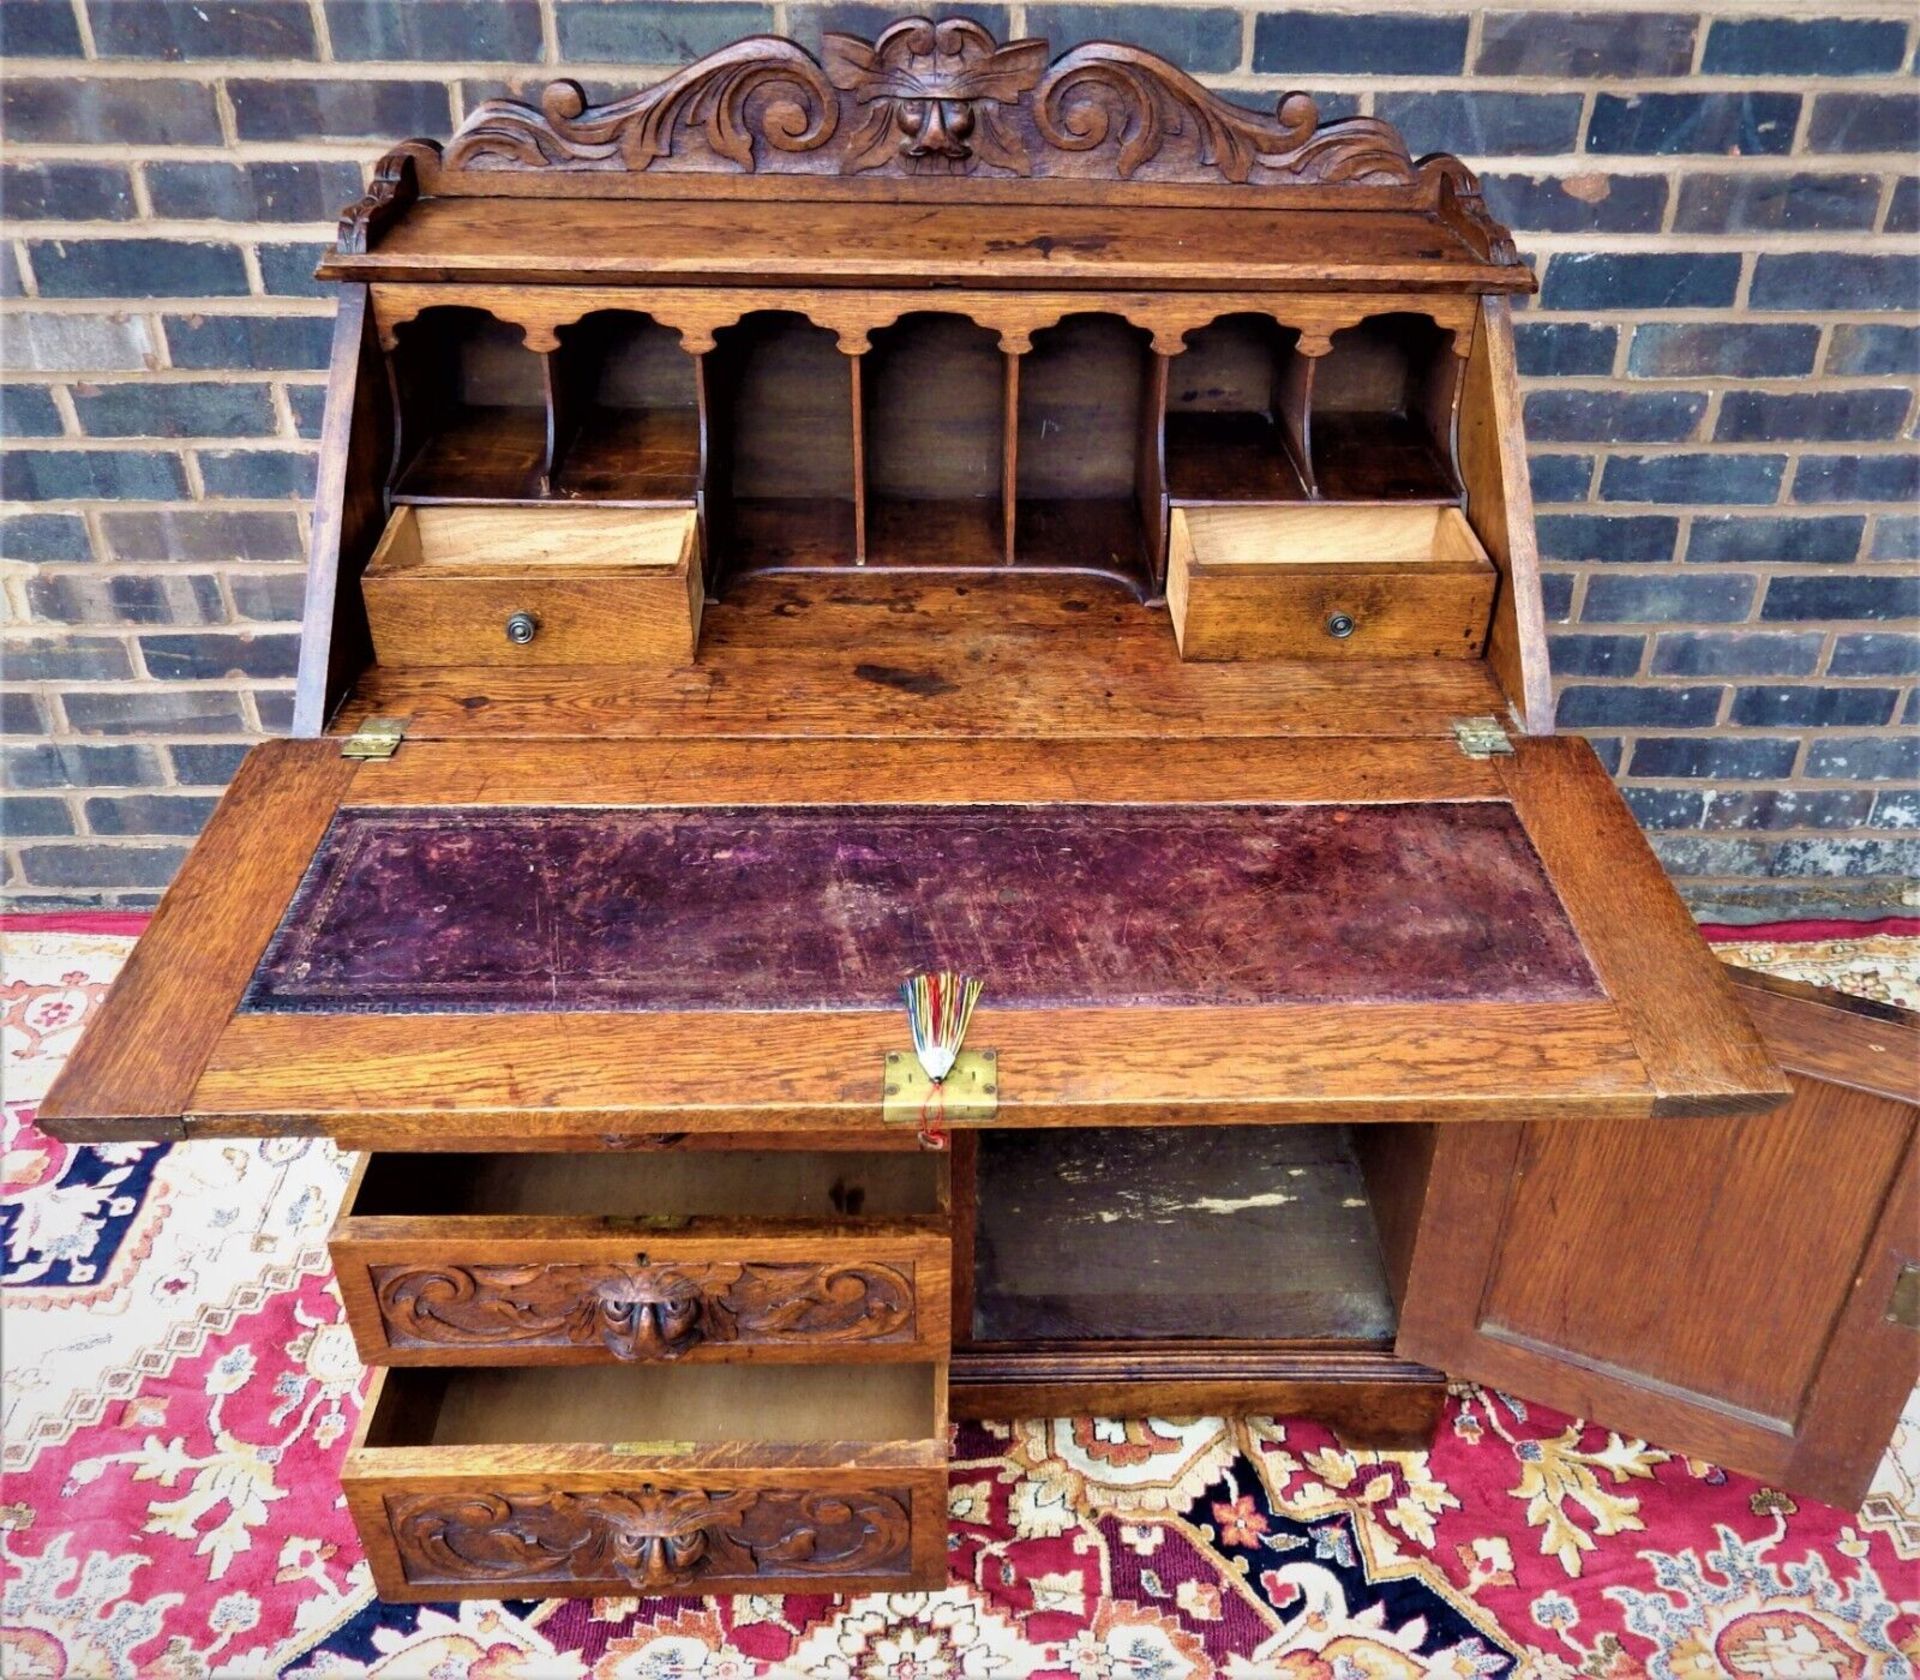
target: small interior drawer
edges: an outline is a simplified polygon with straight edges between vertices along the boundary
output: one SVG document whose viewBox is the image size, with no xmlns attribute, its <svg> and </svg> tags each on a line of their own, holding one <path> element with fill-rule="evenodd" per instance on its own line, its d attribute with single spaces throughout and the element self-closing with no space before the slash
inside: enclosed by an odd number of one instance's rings
<svg viewBox="0 0 1920 1680">
<path fill-rule="evenodd" d="M 375 1364 L 593 1364 L 609 1362 L 902 1361 L 944 1357 L 949 1341 L 950 1248 L 945 1157 L 922 1153 L 728 1152 L 651 1154 L 369 1155 L 351 1185 L 329 1248 L 362 1359 Z"/>
<path fill-rule="evenodd" d="M 1243 505 L 1175 508 L 1171 514 L 1167 597 L 1182 655 L 1187 659 L 1479 657 L 1488 630 L 1497 573 L 1459 508 L 1412 505 Z"/>
<path fill-rule="evenodd" d="M 363 586 L 377 658 L 382 665 L 581 664 L 683 663 L 694 657 L 705 593 L 697 520 L 692 504 L 668 508 L 593 507 L 401 506 L 394 511 L 364 575 Z"/>
<path fill-rule="evenodd" d="M 482 1597 L 924 1590 L 943 1585 L 946 1555 L 946 1369 L 938 1363 L 874 1367 L 657 1366 L 633 1370 L 378 1371 L 341 1479 L 381 1597 L 392 1602 Z"/>
</svg>

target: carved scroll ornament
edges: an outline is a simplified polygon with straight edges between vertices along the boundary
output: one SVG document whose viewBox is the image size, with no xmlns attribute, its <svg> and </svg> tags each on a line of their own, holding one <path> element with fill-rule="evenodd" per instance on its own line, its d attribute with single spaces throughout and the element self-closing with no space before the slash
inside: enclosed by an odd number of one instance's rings
<svg viewBox="0 0 1920 1680">
<path fill-rule="evenodd" d="M 536 105 L 503 97 L 479 104 L 440 157 L 432 142 L 410 142 L 380 162 L 368 197 L 343 217 L 340 249 L 359 253 L 412 194 L 416 164 L 431 177 L 448 172 L 741 173 L 1143 182 L 1156 184 L 1401 189 L 1407 203 L 1436 206 L 1498 262 L 1517 262 L 1504 230 L 1488 216 L 1470 171 L 1444 153 L 1416 162 L 1392 125 L 1364 116 L 1324 124 L 1307 94 L 1287 93 L 1270 114 L 1233 104 L 1154 53 L 1110 42 L 1085 42 L 1049 64 L 1047 42 L 1028 38 L 1002 45 L 971 20 L 911 18 L 891 24 L 871 42 L 841 32 L 824 34 L 820 58 L 784 37 L 755 36 L 733 43 L 652 87 L 597 107 L 571 79 L 551 82 Z"/>
<path fill-rule="evenodd" d="M 909 1573 L 912 1495 L 904 1488 L 840 1494 L 778 1489 L 716 1492 L 640 1485 L 615 1491 L 571 1493 L 547 1489 L 469 1493 L 406 1493 L 387 1496 L 387 1514 L 407 1580 L 415 1585 L 626 1583 L 641 1593 L 658 1595 L 728 1582 L 785 1576 Z"/>
<path fill-rule="evenodd" d="M 564 1263 L 375 1266 L 371 1271 L 377 1302 L 393 1347 L 603 1347 L 619 1360 L 672 1360 L 705 1343 L 861 1343 L 911 1338 L 915 1321 L 912 1277 L 898 1267 L 876 1263 L 754 1264 L 691 1261 L 670 1264 Z"/>
</svg>

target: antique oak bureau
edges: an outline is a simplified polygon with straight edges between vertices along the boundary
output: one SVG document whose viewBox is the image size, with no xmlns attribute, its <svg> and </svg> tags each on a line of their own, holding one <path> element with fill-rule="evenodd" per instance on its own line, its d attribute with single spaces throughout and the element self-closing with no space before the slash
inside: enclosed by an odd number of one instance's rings
<svg viewBox="0 0 1920 1680">
<path fill-rule="evenodd" d="M 1669 1148 L 1711 1135 L 1724 1171 L 1787 1087 L 1586 744 L 1554 735 L 1509 322 L 1532 278 L 1457 159 L 1417 161 L 1381 121 L 1320 122 L 1306 97 L 1245 110 L 1132 47 L 995 41 L 973 22 L 905 20 L 869 40 L 750 38 L 606 106 L 560 81 L 535 105 L 489 100 L 447 144 L 410 140 L 386 156 L 320 270 L 340 287 L 293 738 L 252 752 L 42 1113 L 69 1140 L 317 1135 L 365 1152 L 332 1242 L 346 1313 L 374 1379 L 344 1481 L 382 1593 L 395 1598 L 931 1586 L 944 1576 L 948 1416 L 1310 1412 L 1377 1443 L 1421 1440 L 1452 1378 L 1484 1377 L 1773 1475 L 1793 1470 L 1812 1404 L 1754 1399 L 1752 1369 L 1800 1360 L 1810 1394 L 1829 1345 L 1720 1347 L 1721 1304 L 1689 1287 L 1709 1239 L 1764 1268 L 1768 1231 L 1636 1230 L 1636 1254 L 1677 1256 L 1608 1315 L 1619 1215 L 1587 1219 L 1581 1186 L 1658 1184 Z M 901 981 L 947 968 L 985 983 L 962 1076 L 915 1095 Z M 1849 1258 L 1807 1320 L 1830 1329 L 1854 1276 Z M 1806 1472 L 1829 1492 L 1859 1476 L 1859 1453 Z"/>
</svg>

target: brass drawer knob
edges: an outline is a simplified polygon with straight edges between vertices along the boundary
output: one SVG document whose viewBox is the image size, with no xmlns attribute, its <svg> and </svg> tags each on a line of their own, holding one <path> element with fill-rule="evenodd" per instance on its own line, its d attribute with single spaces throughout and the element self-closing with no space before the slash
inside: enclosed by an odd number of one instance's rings
<svg viewBox="0 0 1920 1680">
<path fill-rule="evenodd" d="M 1357 627 L 1356 619 L 1350 614 L 1340 611 L 1336 611 L 1329 615 L 1325 623 L 1326 634 L 1336 639 L 1345 639 L 1351 636 Z"/>
<path fill-rule="evenodd" d="M 533 640 L 538 630 L 538 621 L 533 614 L 523 611 L 519 611 L 510 615 L 506 621 L 505 632 L 508 641 L 517 646 L 525 646 Z"/>
</svg>

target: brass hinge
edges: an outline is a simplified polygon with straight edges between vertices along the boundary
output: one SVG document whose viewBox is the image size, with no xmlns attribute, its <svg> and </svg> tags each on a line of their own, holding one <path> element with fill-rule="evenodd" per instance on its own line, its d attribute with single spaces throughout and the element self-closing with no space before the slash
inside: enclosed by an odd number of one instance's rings
<svg viewBox="0 0 1920 1680">
<path fill-rule="evenodd" d="M 1920 1330 L 1920 1262 L 1909 1262 L 1903 1264 L 1896 1276 L 1886 1315 L 1887 1321 L 1915 1330 Z"/>
<path fill-rule="evenodd" d="M 1469 758 L 1482 759 L 1515 753 L 1514 746 L 1504 727 L 1491 714 L 1453 720 L 1452 729 L 1458 748 Z"/>
<path fill-rule="evenodd" d="M 410 719 L 406 717 L 381 716 L 367 718 L 342 742 L 341 753 L 344 758 L 363 760 L 384 760 L 392 758 L 404 737 Z"/>
</svg>

